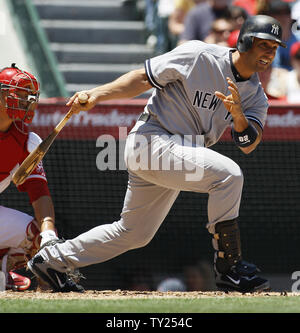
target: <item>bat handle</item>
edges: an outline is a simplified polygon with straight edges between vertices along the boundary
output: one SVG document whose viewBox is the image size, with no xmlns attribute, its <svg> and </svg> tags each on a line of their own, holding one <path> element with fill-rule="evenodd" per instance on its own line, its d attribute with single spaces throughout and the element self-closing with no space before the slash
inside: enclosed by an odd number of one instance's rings
<svg viewBox="0 0 300 333">
<path fill-rule="evenodd" d="M 59 132 L 65 125 L 68 120 L 70 119 L 74 112 L 71 108 L 68 112 L 60 122 L 55 128 L 55 131 Z"/>
</svg>

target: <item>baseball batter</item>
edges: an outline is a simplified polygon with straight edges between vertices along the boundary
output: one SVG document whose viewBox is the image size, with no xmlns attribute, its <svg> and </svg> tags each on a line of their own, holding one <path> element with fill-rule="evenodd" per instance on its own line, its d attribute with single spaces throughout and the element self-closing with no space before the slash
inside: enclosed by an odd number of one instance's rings
<svg viewBox="0 0 300 333">
<path fill-rule="evenodd" d="M 79 104 L 77 92 L 68 103 L 75 112 L 91 110 L 98 102 L 112 99 L 129 98 L 138 95 L 152 87 L 155 88 L 142 114 L 128 136 L 125 151 L 125 161 L 128 168 L 129 178 L 128 185 L 120 220 L 113 223 L 100 225 L 73 239 L 58 243 L 53 241 L 46 246 L 28 263 L 28 267 L 36 274 L 48 282 L 58 292 L 64 285 L 64 274 L 68 270 L 106 261 L 131 249 L 142 247 L 149 243 L 166 217 L 180 191 L 190 191 L 209 194 L 208 203 L 208 219 L 207 228 L 212 237 L 212 243 L 215 250 L 214 267 L 216 275 L 216 283 L 219 288 L 244 292 L 269 289 L 269 281 L 258 276 L 256 266 L 247 262 L 242 259 L 238 219 L 243 183 L 243 173 L 234 161 L 208 148 L 219 140 L 226 128 L 230 126 L 232 130 L 232 137 L 238 148 L 247 154 L 253 151 L 260 142 L 267 114 L 268 102 L 258 78 L 257 72 L 266 70 L 274 59 L 278 46 L 285 46 L 281 40 L 281 27 L 279 22 L 269 16 L 256 16 L 248 19 L 241 29 L 237 49 L 231 49 L 215 45 L 209 45 L 199 41 L 188 41 L 170 52 L 145 61 L 145 67 L 131 72 L 110 83 L 85 92 L 90 97 L 84 107 Z"/>
</svg>

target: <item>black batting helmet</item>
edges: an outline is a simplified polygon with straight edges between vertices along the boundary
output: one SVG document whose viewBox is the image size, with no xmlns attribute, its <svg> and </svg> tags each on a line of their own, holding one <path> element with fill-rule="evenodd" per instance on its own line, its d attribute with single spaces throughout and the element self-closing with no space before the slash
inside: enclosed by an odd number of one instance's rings
<svg viewBox="0 0 300 333">
<path fill-rule="evenodd" d="M 253 37 L 256 37 L 262 39 L 272 40 L 278 42 L 281 46 L 286 48 L 286 44 L 282 42 L 282 29 L 281 25 L 278 20 L 272 17 L 265 15 L 255 15 L 257 16 L 252 16 L 247 19 L 244 23 L 240 31 L 237 43 L 237 49 L 241 52 L 247 52 L 252 46 L 253 41 Z"/>
</svg>

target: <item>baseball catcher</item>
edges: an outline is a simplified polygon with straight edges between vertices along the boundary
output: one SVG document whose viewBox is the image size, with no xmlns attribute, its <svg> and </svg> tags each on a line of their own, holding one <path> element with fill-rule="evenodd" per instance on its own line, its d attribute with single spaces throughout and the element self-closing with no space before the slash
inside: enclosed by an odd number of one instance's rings
<svg viewBox="0 0 300 333">
<path fill-rule="evenodd" d="M 6 274 L 6 288 L 21 291 L 28 289 L 31 283 L 30 279 L 15 272 L 19 268 L 25 267 L 27 262 L 37 251 L 43 245 L 52 240 L 58 240 L 55 225 L 55 217 L 52 199 L 50 194 L 44 169 L 41 161 L 33 172 L 22 185 L 18 186 L 18 191 L 27 193 L 34 212 L 34 218 L 22 212 L 9 208 L 0 205 L 0 269 Z M 1 156 L 0 189 L 1 194 L 10 185 L 13 173 L 33 149 L 41 142 L 41 138 L 36 134 L 28 130 L 28 126 L 32 121 L 39 99 L 39 83 L 35 76 L 30 73 L 20 69 L 14 64 L 0 70 L 0 152 Z M 69 279 L 64 291 L 83 289 L 75 283 Z"/>
</svg>

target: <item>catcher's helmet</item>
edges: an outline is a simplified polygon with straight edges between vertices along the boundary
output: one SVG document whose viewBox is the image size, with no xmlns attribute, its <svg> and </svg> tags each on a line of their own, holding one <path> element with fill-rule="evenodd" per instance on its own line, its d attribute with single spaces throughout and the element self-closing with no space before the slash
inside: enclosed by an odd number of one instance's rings
<svg viewBox="0 0 300 333">
<path fill-rule="evenodd" d="M 0 89 L 1 95 L 3 100 L 6 100 L 6 111 L 9 117 L 14 120 L 18 119 L 25 123 L 31 123 L 39 98 L 39 84 L 35 76 L 18 68 L 13 64 L 9 67 L 3 68 L 0 72 Z"/>
<path fill-rule="evenodd" d="M 237 49 L 241 52 L 247 52 L 252 46 L 253 41 L 253 37 L 256 37 L 262 39 L 272 40 L 278 42 L 280 46 L 285 47 L 286 49 L 286 44 L 282 42 L 282 29 L 281 25 L 278 20 L 277 20 L 272 17 L 264 15 L 255 15 L 257 16 L 252 16 L 247 19 L 244 23 L 240 31 L 237 43 Z"/>
</svg>

